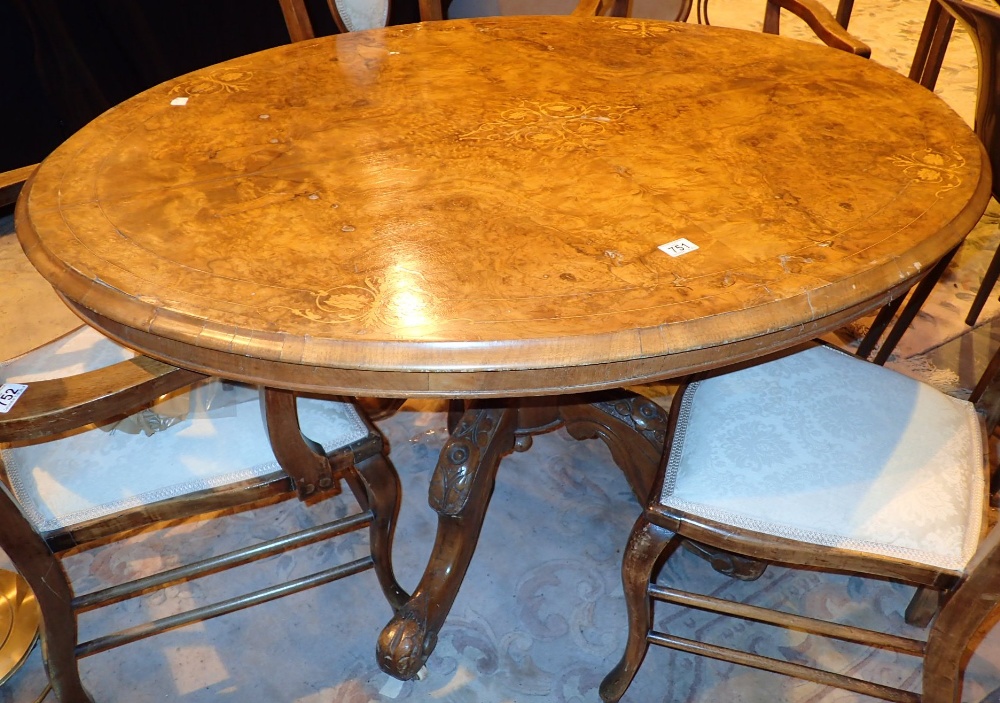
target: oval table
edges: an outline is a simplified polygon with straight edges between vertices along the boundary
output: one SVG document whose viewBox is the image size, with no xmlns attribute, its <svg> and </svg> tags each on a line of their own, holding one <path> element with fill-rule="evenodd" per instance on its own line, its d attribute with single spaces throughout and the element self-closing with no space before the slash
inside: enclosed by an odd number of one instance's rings
<svg viewBox="0 0 1000 703">
<path fill-rule="evenodd" d="M 178 78 L 113 108 L 68 140 L 43 163 L 19 200 L 16 231 L 30 260 L 84 320 L 130 347 L 180 367 L 284 390 L 361 396 L 469 398 L 438 463 L 429 493 L 439 524 L 433 555 L 411 600 L 386 627 L 379 640 L 380 664 L 396 677 L 412 678 L 430 653 L 474 551 L 499 460 L 513 448 L 527 449 L 531 434 L 564 424 L 574 436 L 603 438 L 637 494 L 644 497 L 659 461 L 666 419 L 655 404 L 613 388 L 727 365 L 799 344 L 895 299 L 961 242 L 987 206 L 991 182 L 987 158 L 971 131 L 934 95 L 877 64 L 830 49 L 771 36 L 700 26 L 609 18 L 511 17 L 403 26 L 326 38 L 268 50 Z"/>
</svg>

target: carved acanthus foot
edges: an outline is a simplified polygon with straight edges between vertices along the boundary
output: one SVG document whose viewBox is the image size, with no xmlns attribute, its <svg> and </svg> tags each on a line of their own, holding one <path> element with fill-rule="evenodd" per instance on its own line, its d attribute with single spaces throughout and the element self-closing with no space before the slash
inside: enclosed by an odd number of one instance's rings
<svg viewBox="0 0 1000 703">
<path fill-rule="evenodd" d="M 436 646 L 437 630 L 429 630 L 426 618 L 410 607 L 404 607 L 381 632 L 377 645 L 377 658 L 380 668 L 390 675 L 403 680 L 415 678 Z"/>
</svg>

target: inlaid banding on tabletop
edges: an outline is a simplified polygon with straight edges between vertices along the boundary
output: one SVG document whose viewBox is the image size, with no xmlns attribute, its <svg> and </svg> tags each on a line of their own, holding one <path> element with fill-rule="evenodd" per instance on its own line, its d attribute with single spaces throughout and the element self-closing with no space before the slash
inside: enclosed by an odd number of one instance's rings
<svg viewBox="0 0 1000 703">
<path fill-rule="evenodd" d="M 669 376 L 740 343 L 763 349 L 827 330 L 897 294 L 961 241 L 988 201 L 989 176 L 980 144 L 940 100 L 883 67 L 824 47 L 718 28 L 581 17 L 509 17 L 456 21 L 343 35 L 285 46 L 194 72 L 149 90 L 85 128 L 42 165 L 30 190 L 27 218 L 44 227 L 46 247 L 29 249 L 36 265 L 63 293 L 123 325 L 144 325 L 152 354 L 158 337 L 209 350 L 221 376 L 229 362 L 249 376 L 247 359 L 372 374 L 383 390 L 390 372 L 433 373 L 423 385 L 471 395 L 508 384 L 491 374 L 526 372 L 524 392 L 553 392 L 543 374 L 567 367 L 565 384 L 588 388 L 606 383 L 608 363 L 629 376 Z M 674 259 L 658 248 L 681 237 L 699 248 Z M 104 281 L 109 288 L 97 290 L 74 278 Z"/>
</svg>

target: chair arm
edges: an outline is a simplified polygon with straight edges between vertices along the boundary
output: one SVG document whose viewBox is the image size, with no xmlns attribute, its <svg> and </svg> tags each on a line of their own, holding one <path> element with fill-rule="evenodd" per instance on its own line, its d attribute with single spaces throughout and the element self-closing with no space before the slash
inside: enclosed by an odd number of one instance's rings
<svg viewBox="0 0 1000 703">
<path fill-rule="evenodd" d="M 0 415 L 0 442 L 11 442 L 35 439 L 70 431 L 93 423 L 102 423 L 112 418 L 133 412 L 162 395 L 192 384 L 205 378 L 202 374 L 174 367 L 144 356 L 139 356 L 101 369 L 62 378 L 27 383 L 27 388 L 8 413 Z"/>
<path fill-rule="evenodd" d="M 780 8 L 786 9 L 804 20 L 822 41 L 829 46 L 866 58 L 870 57 L 871 49 L 844 29 L 837 21 L 833 14 L 817 0 L 768 0 L 764 32 L 777 33 L 777 13 Z M 769 26 L 771 17 L 774 23 Z"/>
<path fill-rule="evenodd" d="M 35 164 L 10 171 L 0 173 L 0 206 L 10 205 L 15 202 L 25 182 L 39 165 Z"/>
</svg>

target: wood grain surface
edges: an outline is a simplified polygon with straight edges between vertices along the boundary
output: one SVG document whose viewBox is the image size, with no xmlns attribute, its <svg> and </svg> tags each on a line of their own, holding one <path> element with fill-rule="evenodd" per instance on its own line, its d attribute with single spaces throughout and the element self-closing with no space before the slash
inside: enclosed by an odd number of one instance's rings
<svg viewBox="0 0 1000 703">
<path fill-rule="evenodd" d="M 76 134 L 43 163 L 19 203 L 16 231 L 32 263 L 94 325 L 152 356 L 207 373 L 292 388 L 391 396 L 509 396 L 556 393 L 672 376 L 762 354 L 834 328 L 896 296 L 967 235 L 991 195 L 989 164 L 973 133 L 940 99 L 888 69 L 839 51 L 772 36 L 701 26 L 616 18 L 510 17 L 428 23 L 334 36 L 269 50 L 177 78 L 116 107 Z M 675 259 L 657 248 L 683 237 L 699 247 Z"/>
</svg>

